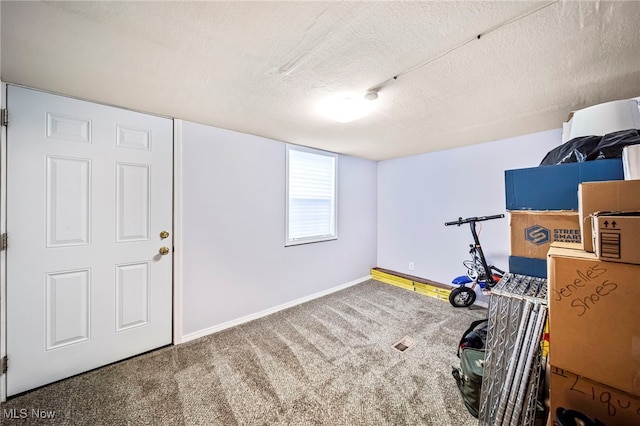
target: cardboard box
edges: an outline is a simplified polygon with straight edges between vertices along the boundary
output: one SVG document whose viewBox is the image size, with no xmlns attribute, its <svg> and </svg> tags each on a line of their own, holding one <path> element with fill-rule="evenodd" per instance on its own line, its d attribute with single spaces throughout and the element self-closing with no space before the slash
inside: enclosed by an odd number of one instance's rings
<svg viewBox="0 0 640 426">
<path fill-rule="evenodd" d="M 593 244 L 596 255 L 599 259 L 607 261 L 640 264 L 640 212 L 624 212 L 620 213 L 598 213 L 592 217 L 592 222 Z"/>
<path fill-rule="evenodd" d="M 510 211 L 509 215 L 510 223 L 510 255 L 529 258 L 546 259 L 548 250 L 552 242 L 565 242 L 580 243 L 581 239 L 578 211 Z"/>
<path fill-rule="evenodd" d="M 576 374 L 634 395 L 640 396 L 640 319 L 638 312 L 640 301 L 640 265 L 599 261 L 594 253 L 551 246 L 548 260 L 550 352 L 551 365 L 568 369 Z"/>
<path fill-rule="evenodd" d="M 506 210 L 578 210 L 577 192 L 579 183 L 584 182 L 597 181 L 620 180 L 624 179 L 624 173 L 621 159 L 603 159 L 603 160 L 519 169 L 505 171 Z"/>
<path fill-rule="evenodd" d="M 597 212 L 628 211 L 640 210 L 640 180 L 612 180 L 614 181 L 592 182 L 586 182 L 579 185 L 578 193 L 580 224 L 583 250 L 590 252 L 594 251 L 592 230 L 592 226 L 590 216 Z"/>
<path fill-rule="evenodd" d="M 556 411 L 558 407 L 580 411 L 592 419 L 596 418 L 608 426 L 627 426 L 640 424 L 640 398 L 607 386 L 588 378 L 579 376 L 565 369 L 551 366 L 550 377 L 550 420 L 548 424 L 559 425 L 554 421 Z"/>
</svg>

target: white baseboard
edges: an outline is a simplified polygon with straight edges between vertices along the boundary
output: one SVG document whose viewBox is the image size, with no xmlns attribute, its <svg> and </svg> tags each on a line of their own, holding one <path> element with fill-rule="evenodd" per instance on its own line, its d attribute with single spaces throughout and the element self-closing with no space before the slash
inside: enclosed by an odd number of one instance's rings
<svg viewBox="0 0 640 426">
<path fill-rule="evenodd" d="M 350 282 L 316 293 L 273 307 L 268 309 L 226 322 L 194 332 L 182 335 L 181 343 L 184 343 L 242 324 L 274 313 L 312 300 L 348 288 L 372 278 L 369 275 Z"/>
</svg>

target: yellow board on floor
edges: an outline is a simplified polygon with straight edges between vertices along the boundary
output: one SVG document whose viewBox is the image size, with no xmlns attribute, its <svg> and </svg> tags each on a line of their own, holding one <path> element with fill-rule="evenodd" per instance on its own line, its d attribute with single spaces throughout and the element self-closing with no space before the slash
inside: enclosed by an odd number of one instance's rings
<svg viewBox="0 0 640 426">
<path fill-rule="evenodd" d="M 414 287 L 416 292 L 443 300 L 449 300 L 449 296 L 451 292 L 451 290 L 438 287 L 427 284 L 420 283 L 414 282 Z"/>
<path fill-rule="evenodd" d="M 371 275 L 373 279 L 384 283 L 393 285 L 431 297 L 446 301 L 448 302 L 451 289 L 444 288 L 424 283 L 417 282 L 407 278 L 401 277 L 375 268 L 371 270 Z"/>
<path fill-rule="evenodd" d="M 376 270 L 371 270 L 371 274 L 373 279 L 389 284 L 393 285 L 413 291 L 414 290 L 413 281 Z"/>
</svg>

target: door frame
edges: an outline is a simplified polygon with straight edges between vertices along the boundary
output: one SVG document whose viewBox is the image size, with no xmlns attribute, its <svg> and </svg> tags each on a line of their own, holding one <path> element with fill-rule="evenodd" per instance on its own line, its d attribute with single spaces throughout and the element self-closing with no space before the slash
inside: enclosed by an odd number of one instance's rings
<svg viewBox="0 0 640 426">
<path fill-rule="evenodd" d="M 138 112 L 169 119 L 173 121 L 173 246 L 172 260 L 173 264 L 172 291 L 173 295 L 172 326 L 172 344 L 176 345 L 183 342 L 182 329 L 182 191 L 182 120 L 147 112 L 132 110 Z M 6 126 L 0 126 L 0 234 L 7 233 L 6 219 L 7 207 L 7 132 Z M 7 311 L 6 292 L 7 288 L 6 271 L 6 250 L 0 250 L 0 359 L 7 355 Z M 7 84 L 23 87 L 52 94 L 118 108 L 131 110 L 120 106 L 106 104 L 62 94 L 50 92 L 21 85 L 0 81 L 1 98 L 0 105 L 2 109 L 7 108 Z M 0 372 L 0 402 L 5 402 L 7 395 L 7 375 Z"/>
<path fill-rule="evenodd" d="M 173 118 L 173 125 L 174 132 L 173 143 L 173 199 L 174 203 L 173 210 L 173 286 L 173 345 L 183 343 L 183 294 L 182 289 L 183 284 L 182 277 L 183 264 L 182 249 L 183 245 L 182 234 L 182 191 L 181 191 L 183 179 L 183 141 L 182 120 Z"/>
<path fill-rule="evenodd" d="M 7 208 L 6 204 L 7 190 L 6 182 L 7 170 L 7 139 L 7 128 L 4 126 L 0 126 L 1 131 L 0 136 L 0 234 L 6 233 L 6 220 Z M 0 358 L 4 359 L 7 353 L 6 342 L 7 342 L 6 301 L 6 251 L 1 249 L 0 254 Z M 0 371 L 0 402 L 6 401 L 6 375 Z M 0 105 L 2 109 L 6 109 L 6 99 L 7 87 L 6 83 L 0 81 L 1 93 L 1 100 Z"/>
</svg>

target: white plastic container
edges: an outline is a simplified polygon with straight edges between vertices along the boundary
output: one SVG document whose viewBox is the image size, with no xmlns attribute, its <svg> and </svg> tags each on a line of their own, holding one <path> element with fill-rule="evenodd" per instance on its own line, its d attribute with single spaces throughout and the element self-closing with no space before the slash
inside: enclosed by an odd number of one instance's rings
<svg viewBox="0 0 640 426">
<path fill-rule="evenodd" d="M 624 176 L 625 180 L 631 180 L 640 179 L 640 143 L 635 145 L 628 145 L 623 148 L 622 156 Z"/>
<path fill-rule="evenodd" d="M 563 125 L 563 140 L 566 131 L 568 130 L 568 140 L 578 137 L 595 135 L 599 136 L 618 131 L 632 129 L 640 129 L 640 97 L 609 102 L 596 105 L 575 111 L 567 125 Z"/>
</svg>

